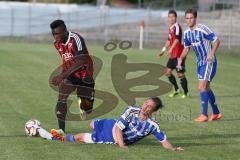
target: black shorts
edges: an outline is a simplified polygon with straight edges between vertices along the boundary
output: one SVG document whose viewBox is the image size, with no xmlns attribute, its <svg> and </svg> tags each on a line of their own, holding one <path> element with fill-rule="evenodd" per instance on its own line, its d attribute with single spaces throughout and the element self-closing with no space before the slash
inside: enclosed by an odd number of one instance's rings
<svg viewBox="0 0 240 160">
<path fill-rule="evenodd" d="M 94 91 L 95 83 L 93 78 L 92 77 L 90 78 L 85 78 L 79 79 L 72 76 L 69 76 L 67 79 L 76 87 L 77 91 L 77 96 L 81 98 L 83 97 L 87 98 L 91 98 L 94 97 Z"/>
<path fill-rule="evenodd" d="M 81 104 L 80 105 L 81 109 L 85 110 L 88 114 L 89 113 L 91 112 L 93 108 L 94 99 L 95 89 L 94 91 L 95 84 L 94 79 L 92 77 L 90 78 L 77 79 L 71 76 L 70 75 L 67 79 L 76 87 L 76 91 L 77 95 L 81 100 Z"/>
<path fill-rule="evenodd" d="M 166 68 L 169 68 L 173 70 L 176 69 L 176 71 L 180 73 L 184 73 L 185 71 L 185 60 L 183 60 L 181 65 L 182 67 L 182 69 L 180 70 L 176 68 L 178 62 L 177 58 L 169 58 L 169 59 L 166 66 L 168 67 Z"/>
</svg>

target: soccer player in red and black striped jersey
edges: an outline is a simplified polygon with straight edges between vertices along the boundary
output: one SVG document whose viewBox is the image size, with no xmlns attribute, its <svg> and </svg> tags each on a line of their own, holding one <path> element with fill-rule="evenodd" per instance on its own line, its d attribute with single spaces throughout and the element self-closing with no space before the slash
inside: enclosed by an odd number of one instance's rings
<svg viewBox="0 0 240 160">
<path fill-rule="evenodd" d="M 170 25 L 169 32 L 169 36 L 167 41 L 161 51 L 158 55 L 160 58 L 168 48 L 168 53 L 170 57 L 167 63 L 166 67 L 165 74 L 168 78 L 171 83 L 174 87 L 174 92 L 169 95 L 169 97 L 173 97 L 180 94 L 181 98 L 185 98 L 188 96 L 189 96 L 188 90 L 188 86 L 186 77 L 184 73 L 185 73 L 185 65 L 184 61 L 182 64 L 182 68 L 180 69 L 178 69 L 176 68 L 178 59 L 181 55 L 183 49 L 182 40 L 182 30 L 181 26 L 177 23 L 177 15 L 176 11 L 172 10 L 171 9 L 168 13 L 168 18 Z M 176 69 L 179 80 L 180 78 L 180 83 L 184 92 L 185 93 L 182 93 L 177 84 L 175 76 L 172 73 L 172 72 L 175 68 Z"/>
<path fill-rule="evenodd" d="M 54 20 L 50 25 L 54 39 L 54 45 L 62 59 L 62 63 L 61 74 L 57 75 L 50 80 L 50 83 L 56 86 L 58 86 L 59 90 L 59 94 L 55 112 L 58 120 L 59 129 L 65 130 L 65 122 L 67 111 L 67 101 L 68 97 L 72 92 L 76 90 L 77 95 L 80 101 L 79 106 L 81 110 L 82 110 L 84 114 L 88 114 L 92 112 L 94 99 L 94 87 L 95 85 L 93 77 L 93 63 L 91 58 L 88 52 L 84 39 L 78 34 L 74 32 L 68 31 L 64 21 L 60 20 Z"/>
</svg>

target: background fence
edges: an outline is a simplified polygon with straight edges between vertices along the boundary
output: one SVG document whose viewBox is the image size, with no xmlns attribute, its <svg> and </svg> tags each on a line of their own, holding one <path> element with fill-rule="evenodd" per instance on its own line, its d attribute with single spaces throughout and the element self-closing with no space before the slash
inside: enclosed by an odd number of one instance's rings
<svg viewBox="0 0 240 160">
<path fill-rule="evenodd" d="M 159 47 L 167 38 L 168 34 L 168 30 L 167 13 L 169 8 L 157 8 L 154 6 L 160 6 L 153 3 L 149 4 L 145 9 L 133 9 L 111 8 L 107 6 L 94 6 L 69 4 L 55 4 L 33 3 L 5 2 L 0 2 L 0 37 L 26 37 L 41 40 L 52 40 L 49 25 L 53 20 L 59 18 L 65 20 L 67 25 L 70 30 L 78 31 L 88 40 L 105 42 L 111 40 L 131 40 L 136 46 L 138 45 L 140 25 L 140 21 L 144 20 L 145 24 L 144 37 L 144 47 L 153 46 Z M 214 30 L 221 40 L 223 46 L 230 48 L 240 47 L 240 4 L 239 0 L 230 1 L 220 0 L 215 0 L 215 5 L 211 6 L 210 11 L 198 11 L 198 23 L 204 23 Z M 178 12 L 178 19 L 184 30 L 187 27 L 184 20 L 184 10 L 188 7 L 198 7 L 196 6 L 183 6 L 179 7 L 175 5 L 171 8 L 175 8 Z"/>
</svg>

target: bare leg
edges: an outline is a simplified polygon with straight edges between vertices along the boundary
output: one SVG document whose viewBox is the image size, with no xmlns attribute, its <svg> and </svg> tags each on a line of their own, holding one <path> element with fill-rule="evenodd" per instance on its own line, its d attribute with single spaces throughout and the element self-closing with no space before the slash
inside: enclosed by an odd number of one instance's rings
<svg viewBox="0 0 240 160">
<path fill-rule="evenodd" d="M 90 127 L 93 131 L 94 129 L 94 121 L 93 119 L 90 123 Z"/>
</svg>

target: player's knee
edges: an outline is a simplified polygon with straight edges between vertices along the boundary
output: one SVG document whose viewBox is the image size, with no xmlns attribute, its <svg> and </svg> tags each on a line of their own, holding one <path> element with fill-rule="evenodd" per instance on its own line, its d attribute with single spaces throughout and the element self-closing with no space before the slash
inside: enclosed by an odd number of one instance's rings
<svg viewBox="0 0 240 160">
<path fill-rule="evenodd" d="M 168 73 L 165 73 L 166 78 L 167 77 L 170 77 L 172 75 Z"/>
<path fill-rule="evenodd" d="M 169 77 L 173 74 L 171 72 L 167 71 L 165 72 L 165 76 Z"/>
<path fill-rule="evenodd" d="M 164 74 L 166 75 L 164 76 L 170 77 L 171 76 L 171 72 L 167 70 L 166 70 Z"/>
<path fill-rule="evenodd" d="M 203 80 L 201 80 L 200 82 L 199 80 L 198 88 L 199 92 L 203 92 L 203 91 L 207 90 L 208 82 Z"/>
<path fill-rule="evenodd" d="M 179 79 L 185 78 L 185 75 L 182 73 L 177 73 Z"/>
<path fill-rule="evenodd" d="M 90 128 L 93 129 L 94 129 L 94 121 L 93 119 L 90 123 Z"/>
<path fill-rule="evenodd" d="M 199 85 L 198 88 L 199 92 L 202 92 L 206 90 L 206 86 L 204 85 Z"/>
</svg>

